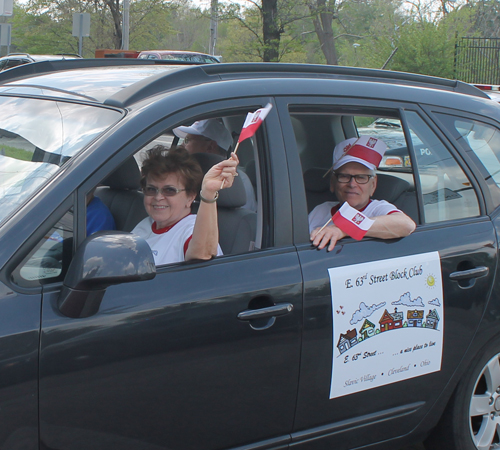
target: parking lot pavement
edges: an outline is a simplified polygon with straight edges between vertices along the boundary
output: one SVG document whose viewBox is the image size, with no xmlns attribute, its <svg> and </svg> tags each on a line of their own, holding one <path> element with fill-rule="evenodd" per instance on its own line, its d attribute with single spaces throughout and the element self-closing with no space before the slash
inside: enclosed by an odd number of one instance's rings
<svg viewBox="0 0 500 450">
<path fill-rule="evenodd" d="M 425 450 L 424 445 L 420 443 L 418 444 L 414 444 L 410 446 L 406 446 L 406 447 L 399 449 L 402 450 Z"/>
</svg>

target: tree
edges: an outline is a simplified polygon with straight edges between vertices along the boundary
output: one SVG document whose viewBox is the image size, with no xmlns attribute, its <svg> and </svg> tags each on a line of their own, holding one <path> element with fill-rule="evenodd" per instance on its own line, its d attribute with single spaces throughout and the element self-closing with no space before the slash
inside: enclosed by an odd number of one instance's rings
<svg viewBox="0 0 500 450">
<path fill-rule="evenodd" d="M 11 51 L 16 51 L 27 52 L 36 54 L 73 53 L 78 53 L 78 40 L 72 36 L 72 21 L 59 17 L 55 21 L 49 12 L 38 14 L 33 12 L 29 9 L 18 4 L 14 4 L 14 15 L 8 20 L 12 25 L 12 40 Z"/>
<path fill-rule="evenodd" d="M 326 63 L 332 65 L 337 65 L 338 63 L 337 52 L 333 32 L 333 21 L 338 18 L 335 9 L 336 4 L 335 0 L 307 0 L 307 5 L 310 11 L 314 29 L 319 40 L 321 49 L 326 59 Z"/>
<path fill-rule="evenodd" d="M 112 14 L 108 6 L 104 2 L 96 1 L 91 2 L 75 0 L 32 0 L 26 4 L 16 4 L 14 14 L 10 21 L 13 25 L 13 48 L 17 50 L 32 53 L 78 53 L 78 39 L 72 36 L 72 12 L 87 12 L 91 14 L 91 36 L 83 40 L 83 56 L 93 56 L 96 48 L 121 48 L 121 22 L 117 24 L 117 16 Z M 137 0 L 131 3 L 130 16 L 130 44 L 138 49 L 159 48 L 177 32 L 169 25 L 175 22 L 172 18 L 175 11 L 185 9 L 191 11 L 190 7 L 185 4 L 179 3 L 174 4 L 165 0 Z M 118 0 L 115 0 L 114 8 L 119 6 Z M 177 44 L 177 48 L 183 44 Z M 193 21 L 191 16 L 189 20 Z"/>
<path fill-rule="evenodd" d="M 456 36 L 463 36 L 473 32 L 470 7 L 465 6 L 451 11 L 443 17 L 432 16 L 421 13 L 414 15 L 414 19 L 407 18 L 407 22 L 399 31 L 399 36 L 396 41 L 396 45 L 399 49 L 393 60 L 391 67 L 395 70 L 399 70 L 448 78 L 455 78 L 455 72 L 454 62 L 455 56 L 455 42 Z"/>
<path fill-rule="evenodd" d="M 471 6 L 471 10 L 474 15 L 474 28 L 480 36 L 489 38 L 493 37 L 496 38 L 500 37 L 500 2 L 497 0 L 485 0 L 481 1 L 476 1 L 474 5 Z"/>
<path fill-rule="evenodd" d="M 268 62 L 279 62 L 288 51 L 295 46 L 295 42 L 300 36 L 296 34 L 292 35 L 288 34 L 293 28 L 293 24 L 310 15 L 304 12 L 303 5 L 291 0 L 248 0 L 250 5 L 245 8 L 238 4 L 233 3 L 224 5 L 222 9 L 222 19 L 235 21 L 247 31 L 243 52 L 247 54 L 250 50 L 256 59 Z M 282 39 L 283 35 L 287 37 L 284 46 Z"/>
</svg>

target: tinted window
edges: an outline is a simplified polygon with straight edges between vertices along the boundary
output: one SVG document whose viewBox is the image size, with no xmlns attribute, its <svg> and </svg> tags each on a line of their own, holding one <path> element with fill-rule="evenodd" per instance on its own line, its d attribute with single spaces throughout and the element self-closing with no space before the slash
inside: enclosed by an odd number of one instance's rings
<svg viewBox="0 0 500 450">
<path fill-rule="evenodd" d="M 224 255 L 243 253 L 257 249 L 262 248 L 263 234 L 262 225 L 265 212 L 262 207 L 262 200 L 263 192 L 268 192 L 261 187 L 262 180 L 259 171 L 259 165 L 260 156 L 264 151 L 264 125 L 255 136 L 242 142 L 237 153 L 240 160 L 239 173 L 234 188 L 221 191 L 217 203 L 219 231 L 219 242 Z M 139 186 L 133 192 L 128 185 L 121 194 L 115 185 L 112 189 L 106 188 L 106 178 L 95 194 L 109 206 L 114 217 L 118 230 L 131 231 L 146 216 L 143 201 L 138 198 L 143 195 Z M 177 144 L 182 145 L 184 140 L 175 136 L 172 130 L 167 130 L 134 154 L 134 164 L 141 167 L 148 150 L 158 145 L 162 145 L 168 149 L 173 145 Z M 210 119 L 220 121 L 227 130 L 233 147 L 242 128 L 248 109 L 240 114 L 234 114 L 230 116 L 221 116 Z M 194 155 L 205 172 L 222 158 L 226 159 L 227 155 L 218 155 L 198 150 Z M 128 174 L 135 172 L 131 168 L 131 160 L 121 166 Z M 190 126 L 196 121 L 206 119 L 202 117 L 194 117 L 181 125 Z M 196 214 L 199 202 L 198 195 L 192 206 L 192 213 Z M 120 202 L 112 200 L 116 197 L 122 199 Z"/>
<path fill-rule="evenodd" d="M 333 152 L 335 145 L 346 139 L 360 135 L 368 135 L 379 138 L 387 144 L 389 149 L 381 163 L 377 178 L 377 188 L 372 198 L 388 201 L 407 214 L 418 224 L 418 217 L 415 187 L 405 134 L 400 120 L 396 116 L 390 117 L 385 111 L 385 116 L 361 115 L 358 107 L 356 115 L 345 112 L 319 114 L 315 113 L 306 114 L 302 113 L 292 114 L 291 118 L 302 165 L 308 211 L 309 213 L 317 206 L 325 202 L 337 202 L 336 196 L 330 192 L 330 170 L 332 166 Z"/>
<path fill-rule="evenodd" d="M 418 173 L 422 194 L 422 199 L 425 223 L 430 223 L 462 218 L 478 216 L 480 212 L 478 200 L 473 185 L 454 157 L 416 112 L 407 112 L 408 123 L 411 130 L 411 137 L 416 154 L 416 162 L 418 166 Z"/>
<path fill-rule="evenodd" d="M 49 230 L 35 247 L 16 269 L 12 272 L 12 279 L 14 283 L 24 287 L 31 287 L 48 282 L 60 281 L 62 280 L 71 260 L 73 233 L 73 212 L 69 211 Z"/>
<path fill-rule="evenodd" d="M 29 62 L 31 61 L 27 60 L 11 59 L 13 60 L 8 60 L 5 68 L 7 69 L 10 68 L 18 66 Z"/>
<path fill-rule="evenodd" d="M 486 123 L 471 119 L 442 114 L 437 115 L 445 125 L 451 132 L 456 142 L 464 151 L 468 153 L 477 164 L 490 191 L 492 200 L 495 206 L 500 205 L 500 130 L 496 127 Z"/>
</svg>

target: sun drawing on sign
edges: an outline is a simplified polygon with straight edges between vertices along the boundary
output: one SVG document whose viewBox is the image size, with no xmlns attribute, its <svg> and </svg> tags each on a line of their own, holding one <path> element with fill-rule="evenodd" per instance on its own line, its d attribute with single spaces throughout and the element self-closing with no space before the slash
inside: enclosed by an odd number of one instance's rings
<svg viewBox="0 0 500 450">
<path fill-rule="evenodd" d="M 436 280 L 433 274 L 429 274 L 426 279 L 426 283 L 427 287 L 432 288 L 434 288 L 436 284 Z"/>
</svg>

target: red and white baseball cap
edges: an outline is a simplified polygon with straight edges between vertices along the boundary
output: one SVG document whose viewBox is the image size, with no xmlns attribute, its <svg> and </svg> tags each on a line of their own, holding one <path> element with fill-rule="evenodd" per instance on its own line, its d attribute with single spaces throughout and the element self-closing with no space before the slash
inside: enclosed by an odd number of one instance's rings
<svg viewBox="0 0 500 450">
<path fill-rule="evenodd" d="M 349 162 L 357 162 L 372 170 L 376 169 L 380 163 L 384 154 L 387 149 L 387 145 L 381 140 L 374 137 L 364 135 L 357 138 L 351 138 L 341 142 L 335 146 L 333 154 L 333 170 L 335 170 Z"/>
</svg>

